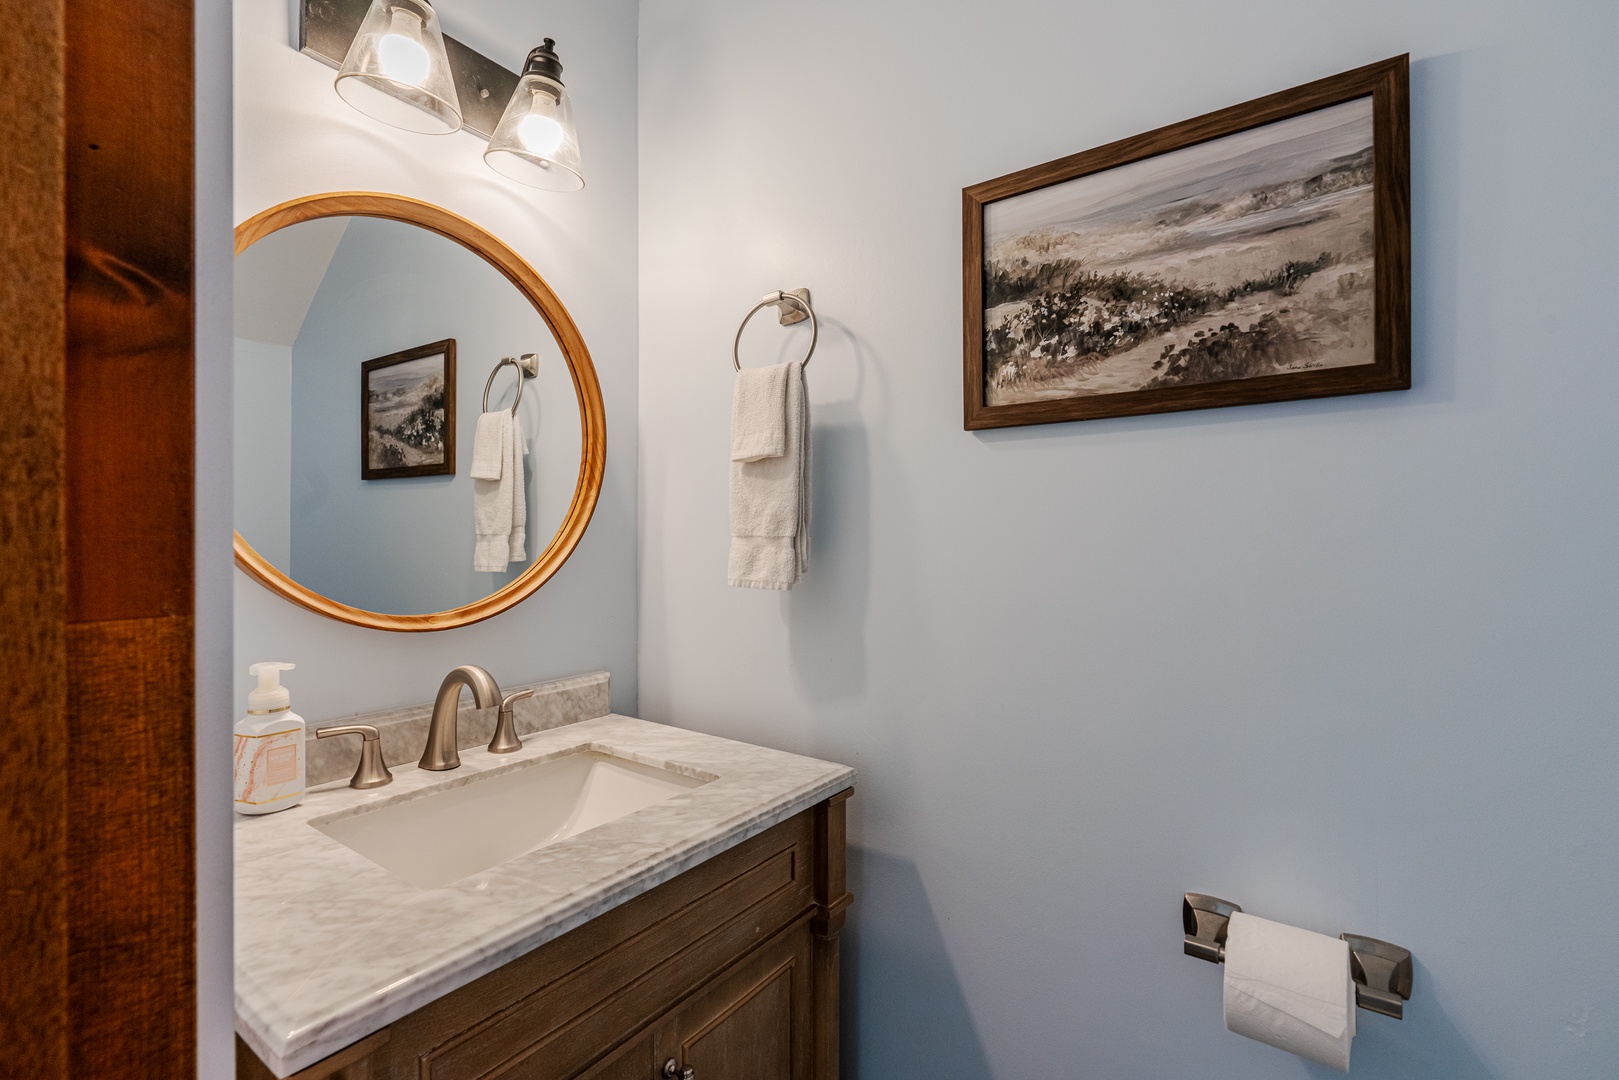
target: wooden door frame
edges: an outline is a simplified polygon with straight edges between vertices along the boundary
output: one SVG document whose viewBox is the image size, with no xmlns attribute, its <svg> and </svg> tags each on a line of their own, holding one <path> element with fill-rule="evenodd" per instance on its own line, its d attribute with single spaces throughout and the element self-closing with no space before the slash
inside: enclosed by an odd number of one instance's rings
<svg viewBox="0 0 1619 1080">
<path fill-rule="evenodd" d="M 37 1078 L 124 1076 L 188 1079 L 196 1075 L 193 444 L 194 437 L 193 16 L 191 0 L 5 0 L 8 34 L 0 39 L 0 167 L 6 208 L 0 223 L 0 598 L 7 750 L 0 754 L 0 950 L 8 965 L 0 987 L 0 1075 Z"/>
<path fill-rule="evenodd" d="M 63 423 L 65 318 L 64 111 L 65 0 L 7 0 L 3 9 L 9 32 L 0 36 L 0 189 L 5 192 L 0 224 L 0 433 L 0 648 L 0 699 L 8 748 L 0 757 L 0 867 L 0 954 L 6 957 L 7 976 L 0 980 L 0 1075 L 49 1078 L 68 1077 L 68 952 L 65 873 L 67 864 L 66 685 Z"/>
</svg>

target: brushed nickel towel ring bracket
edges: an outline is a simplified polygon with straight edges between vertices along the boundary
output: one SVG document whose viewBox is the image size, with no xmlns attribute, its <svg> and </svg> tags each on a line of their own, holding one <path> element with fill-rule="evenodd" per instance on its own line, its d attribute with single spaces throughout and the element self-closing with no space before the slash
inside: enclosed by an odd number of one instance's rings
<svg viewBox="0 0 1619 1080">
<path fill-rule="evenodd" d="M 487 413 L 489 409 L 489 395 L 495 375 L 507 364 L 518 368 L 520 377 L 517 386 L 516 397 L 510 411 L 515 416 L 520 403 L 525 381 L 537 376 L 538 368 L 538 353 L 523 354 L 520 358 L 504 357 L 493 368 L 487 380 L 483 396 L 483 411 Z"/>
<path fill-rule="evenodd" d="M 768 294 L 748 312 L 739 326 L 733 342 L 733 365 L 736 371 L 740 372 L 739 346 L 742 333 L 751 318 L 765 307 L 776 306 L 780 314 L 779 321 L 781 325 L 792 325 L 808 319 L 811 325 L 811 340 L 806 354 L 801 363 L 807 364 L 814 351 L 818 338 L 818 326 L 807 287 L 788 291 L 779 291 Z"/>
</svg>

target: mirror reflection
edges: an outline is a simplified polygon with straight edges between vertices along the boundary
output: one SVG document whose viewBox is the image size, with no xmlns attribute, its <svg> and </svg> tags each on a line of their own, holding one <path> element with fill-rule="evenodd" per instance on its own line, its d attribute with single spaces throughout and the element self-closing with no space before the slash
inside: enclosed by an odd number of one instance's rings
<svg viewBox="0 0 1619 1080">
<path fill-rule="evenodd" d="M 567 363 L 543 317 L 519 290 L 481 256 L 434 232 L 402 221 L 358 216 L 305 220 L 265 236 L 237 256 L 235 270 L 235 529 L 285 576 L 337 602 L 369 611 L 403 615 L 444 611 L 485 598 L 521 575 L 551 540 L 566 516 L 581 469 L 581 419 Z M 518 407 L 510 420 L 480 422 L 486 382 L 502 358 L 537 353 L 537 372 L 518 390 L 519 368 L 509 363 L 495 372 L 487 401 L 492 415 Z"/>
</svg>

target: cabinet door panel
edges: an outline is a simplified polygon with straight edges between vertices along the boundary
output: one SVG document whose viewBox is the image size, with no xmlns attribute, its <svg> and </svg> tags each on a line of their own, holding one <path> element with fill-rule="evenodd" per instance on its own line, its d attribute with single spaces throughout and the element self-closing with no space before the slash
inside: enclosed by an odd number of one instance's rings
<svg viewBox="0 0 1619 1080">
<path fill-rule="evenodd" d="M 652 1080 L 656 1075 L 654 1060 L 654 1037 L 649 1033 L 632 1042 L 604 1062 L 580 1076 L 578 1080 Z"/>
<path fill-rule="evenodd" d="M 679 1011 L 673 1025 L 671 1053 L 682 1067 L 692 1068 L 694 1080 L 808 1080 L 811 1068 L 811 939 L 807 923 L 786 931 L 728 971 Z"/>
<path fill-rule="evenodd" d="M 771 972 L 764 982 L 750 989 L 733 1009 L 687 1041 L 684 1051 L 685 1064 L 694 1068 L 701 1077 L 746 1077 L 791 1079 L 791 1017 L 792 1001 L 791 968 Z"/>
</svg>

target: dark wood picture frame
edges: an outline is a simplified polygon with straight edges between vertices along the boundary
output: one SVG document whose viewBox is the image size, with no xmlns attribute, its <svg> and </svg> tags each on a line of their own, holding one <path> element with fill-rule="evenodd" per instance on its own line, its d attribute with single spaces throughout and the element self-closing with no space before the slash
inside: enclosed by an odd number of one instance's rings
<svg viewBox="0 0 1619 1080">
<path fill-rule="evenodd" d="M 972 430 L 1404 389 L 1411 387 L 1409 57 L 1403 55 L 971 186 L 963 190 L 964 374 L 964 428 Z M 986 403 L 984 213 L 987 204 L 1365 97 L 1371 97 L 1372 135 L 1374 362 L 1210 382 L 993 405 Z"/>
<path fill-rule="evenodd" d="M 456 418 L 456 343 L 454 338 L 430 343 L 363 362 L 361 366 L 360 411 L 361 459 L 362 480 L 390 479 L 455 474 Z M 400 466 L 372 467 L 370 441 L 372 428 L 370 382 L 375 371 L 443 354 L 443 365 L 445 422 L 444 429 L 444 456 L 442 462 Z"/>
</svg>

